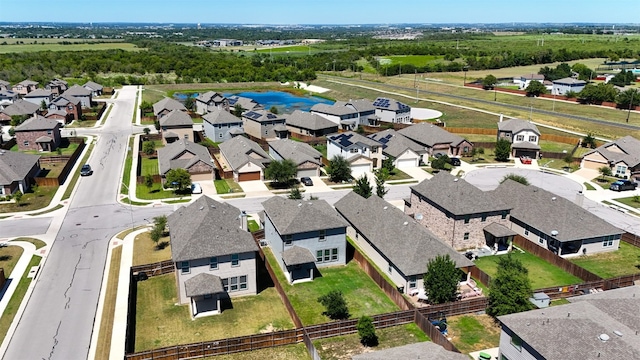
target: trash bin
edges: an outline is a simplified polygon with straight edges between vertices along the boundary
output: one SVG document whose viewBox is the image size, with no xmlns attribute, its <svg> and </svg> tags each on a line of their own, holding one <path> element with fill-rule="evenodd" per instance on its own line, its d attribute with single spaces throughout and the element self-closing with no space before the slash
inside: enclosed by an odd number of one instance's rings
<svg viewBox="0 0 640 360">
<path fill-rule="evenodd" d="M 479 357 L 478 359 L 481 360 L 491 360 L 491 355 L 488 354 L 483 352 L 480 352 Z"/>
</svg>

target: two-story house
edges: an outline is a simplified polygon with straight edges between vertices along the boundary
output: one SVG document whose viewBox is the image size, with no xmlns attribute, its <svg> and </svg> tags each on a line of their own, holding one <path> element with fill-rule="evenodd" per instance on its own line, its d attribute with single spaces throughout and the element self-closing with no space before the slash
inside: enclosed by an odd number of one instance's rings
<svg viewBox="0 0 640 360">
<path fill-rule="evenodd" d="M 50 103 L 53 99 L 53 94 L 50 90 L 42 89 L 37 89 L 32 91 L 25 95 L 23 95 L 23 99 L 42 107 L 43 101 L 46 109 Z"/>
<path fill-rule="evenodd" d="M 4 107 L 9 105 L 20 99 L 19 94 L 11 90 L 10 90 L 2 89 L 4 90 L 0 90 L 0 109 L 4 108 Z"/>
<path fill-rule="evenodd" d="M 154 115 L 155 115 L 157 120 L 161 119 L 165 116 L 172 111 L 177 110 L 187 112 L 186 108 L 183 104 L 176 100 L 171 98 L 166 97 L 152 105 Z"/>
<path fill-rule="evenodd" d="M 506 120 L 501 120 L 498 124 L 497 140 L 504 139 L 511 141 L 512 156 L 516 157 L 527 156 L 537 160 L 540 149 L 539 142 L 541 134 L 536 125 L 528 121 L 515 118 Z"/>
<path fill-rule="evenodd" d="M 175 265 L 179 304 L 189 304 L 192 317 L 212 315 L 222 312 L 221 299 L 230 298 L 247 295 L 255 295 L 257 291 L 257 274 L 256 255 L 258 248 L 251 234 L 247 231 L 246 216 L 237 208 L 227 203 L 220 203 L 206 196 L 202 196 L 188 206 L 180 208 L 166 218 L 170 235 L 172 260 Z"/>
<path fill-rule="evenodd" d="M 35 116 L 25 121 L 15 128 L 15 135 L 19 150 L 23 150 L 53 151 L 60 145 L 61 139 L 60 128 L 61 124 L 57 120 L 45 118 L 41 116 Z"/>
<path fill-rule="evenodd" d="M 4 80 L 0 79 L 0 91 L 7 90 L 11 90 L 11 87 L 9 82 Z"/>
<path fill-rule="evenodd" d="M 45 85 L 45 89 L 50 91 L 53 95 L 53 97 L 56 97 L 60 95 L 65 92 L 68 88 L 68 83 L 64 80 L 56 78 L 52 80 Z"/>
<path fill-rule="evenodd" d="M 365 174 L 381 167 L 383 158 L 382 148 L 381 144 L 376 141 L 361 135 L 354 132 L 344 132 L 327 136 L 327 156 L 330 161 L 336 156 L 340 156 L 346 159 L 350 163 L 353 177 L 357 178 Z"/>
<path fill-rule="evenodd" d="M 63 111 L 67 114 L 69 119 L 80 119 L 82 115 L 82 106 L 80 100 L 70 95 L 63 95 L 65 94 L 59 96 L 52 100 L 48 107 L 49 111 Z"/>
<path fill-rule="evenodd" d="M 278 115 L 265 110 L 258 110 L 254 111 L 249 111 L 242 114 L 243 130 L 244 128 L 245 133 L 256 138 L 261 139 L 284 138 L 288 138 L 288 131 L 286 125 L 285 126 L 286 120 L 284 116 Z"/>
<path fill-rule="evenodd" d="M 62 95 L 69 95 L 79 99 L 83 108 L 90 108 L 92 105 L 92 92 L 84 87 L 78 85 L 74 85 L 65 91 Z"/>
<path fill-rule="evenodd" d="M 358 111 L 352 108 L 341 105 L 332 104 L 332 105 L 319 103 L 312 106 L 310 110 L 311 114 L 319 115 L 329 120 L 338 126 L 343 130 L 354 130 L 358 127 L 359 121 L 359 115 Z"/>
<path fill-rule="evenodd" d="M 229 112 L 222 109 L 218 109 L 216 108 L 202 116 L 205 135 L 214 142 L 223 142 L 232 138 L 233 137 L 244 133 L 242 120 Z"/>
<path fill-rule="evenodd" d="M 5 196 L 10 195 L 18 191 L 22 192 L 23 194 L 27 192 L 32 184 L 35 184 L 35 178 L 41 170 L 40 165 L 40 155 L 27 154 L 15 151 L 10 151 L 0 150 L 0 196 Z"/>
<path fill-rule="evenodd" d="M 28 79 L 20 82 L 16 84 L 12 87 L 12 91 L 13 91 L 21 95 L 25 95 L 32 91 L 36 90 L 38 87 L 39 83 L 35 81 L 29 80 Z"/>
<path fill-rule="evenodd" d="M 640 178 L 640 140 L 630 136 L 626 136 L 613 141 L 608 142 L 589 152 L 584 155 L 581 164 L 582 168 L 592 169 L 596 170 L 604 166 L 609 166 L 615 176 L 623 178 L 636 179 Z"/>
<path fill-rule="evenodd" d="M 230 111 L 234 110 L 238 105 L 242 110 L 242 112 L 246 111 L 259 110 L 263 109 L 264 107 L 253 99 L 239 96 L 237 95 L 234 95 L 227 97 L 229 110 Z"/>
<path fill-rule="evenodd" d="M 531 73 L 533 74 L 528 74 L 515 77 L 514 77 L 513 81 L 519 88 L 519 90 L 523 90 L 527 88 L 530 84 L 533 81 L 537 81 L 543 84 L 545 80 L 545 76 L 541 74 L 535 74 Z"/>
<path fill-rule="evenodd" d="M 296 110 L 291 114 L 286 117 L 286 126 L 293 137 L 297 134 L 312 137 L 321 137 L 338 132 L 338 124 L 322 116 L 315 114 L 298 110 Z"/>
<path fill-rule="evenodd" d="M 272 159 L 257 143 L 242 136 L 237 136 L 224 142 L 219 145 L 220 151 L 220 155 L 218 159 L 222 168 L 221 171 L 233 171 L 234 181 L 238 182 L 243 181 L 264 180 L 264 171 Z"/>
<path fill-rule="evenodd" d="M 375 108 L 375 114 L 380 122 L 389 123 L 396 123 L 407 124 L 411 123 L 411 107 L 394 99 L 379 97 L 372 103 Z"/>
<path fill-rule="evenodd" d="M 173 110 L 168 113 L 159 120 L 163 142 L 165 144 L 171 143 L 179 139 L 182 140 L 194 141 L 193 126 L 193 121 L 187 112 L 179 110 Z"/>
<path fill-rule="evenodd" d="M 293 284 L 299 282 L 313 280 L 315 268 L 346 264 L 346 228 L 347 224 L 325 200 L 306 201 L 287 199 L 275 196 L 263 202 L 265 237 L 288 281 Z"/>
<path fill-rule="evenodd" d="M 450 157 L 463 155 L 471 152 L 473 148 L 473 144 L 459 135 L 453 134 L 436 125 L 425 123 L 420 123 L 398 130 L 398 133 L 406 137 L 424 147 L 427 151 L 429 155 L 434 156 L 439 153 Z"/>
<path fill-rule="evenodd" d="M 367 99 L 351 99 L 348 101 L 343 102 L 338 100 L 334 105 L 339 106 L 344 106 L 354 110 L 358 112 L 358 124 L 365 125 L 379 125 L 379 119 L 376 115 L 376 107 L 373 106 L 373 102 Z"/>
<path fill-rule="evenodd" d="M 4 109 L 0 110 L 0 123 L 8 126 L 13 116 L 33 116 L 41 112 L 40 106 L 22 99 L 18 99 L 11 104 L 4 107 Z"/>
<path fill-rule="evenodd" d="M 195 101 L 197 113 L 203 115 L 217 108 L 218 109 L 229 111 L 229 103 L 227 99 L 221 94 L 213 91 L 208 92 L 204 93 L 197 96 Z"/>
<path fill-rule="evenodd" d="M 383 154 L 388 158 L 393 159 L 393 166 L 399 169 L 413 167 L 418 167 L 422 163 L 428 163 L 429 160 L 427 150 L 419 144 L 401 135 L 393 129 L 388 129 L 383 131 L 369 135 L 368 137 L 380 143 L 382 147 Z"/>
<path fill-rule="evenodd" d="M 285 159 L 290 160 L 297 166 L 297 178 L 319 176 L 322 163 L 322 154 L 311 146 L 309 144 L 288 139 L 279 139 L 277 140 L 269 141 L 269 153 L 274 160 L 281 160 Z"/>
<path fill-rule="evenodd" d="M 101 96 L 103 92 L 103 88 L 104 89 L 102 85 L 92 81 L 88 81 L 83 85 L 82 86 L 86 89 L 92 92 L 92 96 L 95 97 Z"/>
</svg>

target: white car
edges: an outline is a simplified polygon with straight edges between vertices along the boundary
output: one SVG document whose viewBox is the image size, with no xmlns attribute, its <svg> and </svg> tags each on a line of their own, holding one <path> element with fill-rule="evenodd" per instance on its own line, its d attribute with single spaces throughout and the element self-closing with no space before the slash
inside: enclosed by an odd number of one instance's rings
<svg viewBox="0 0 640 360">
<path fill-rule="evenodd" d="M 202 193 L 202 189 L 200 184 L 198 183 L 192 183 L 191 188 L 191 193 L 194 194 L 200 194 Z"/>
</svg>

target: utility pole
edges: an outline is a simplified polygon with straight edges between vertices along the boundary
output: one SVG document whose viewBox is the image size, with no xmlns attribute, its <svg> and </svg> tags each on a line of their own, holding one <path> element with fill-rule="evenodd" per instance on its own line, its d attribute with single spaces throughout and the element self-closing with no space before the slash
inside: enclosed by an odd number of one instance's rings
<svg viewBox="0 0 640 360">
<path fill-rule="evenodd" d="M 634 90 L 635 91 L 631 92 L 631 97 L 629 105 L 628 112 L 626 119 L 626 123 L 628 123 L 629 122 L 630 114 L 632 108 L 634 95 L 635 95 L 636 91 Z"/>
</svg>

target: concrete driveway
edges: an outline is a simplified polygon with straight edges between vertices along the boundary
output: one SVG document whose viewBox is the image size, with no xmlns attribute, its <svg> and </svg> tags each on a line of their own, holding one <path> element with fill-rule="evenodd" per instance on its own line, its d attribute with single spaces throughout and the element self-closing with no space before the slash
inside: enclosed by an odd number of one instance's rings
<svg viewBox="0 0 640 360">
<path fill-rule="evenodd" d="M 243 191 L 247 196 L 251 196 L 262 195 L 262 196 L 271 194 L 271 193 L 263 181 L 259 180 L 252 181 L 246 181 L 238 182 Z"/>
<path fill-rule="evenodd" d="M 333 190 L 327 185 L 324 182 L 319 176 L 313 176 L 315 177 L 310 177 L 313 183 L 313 185 L 311 186 L 307 186 L 300 183 L 301 187 L 307 191 L 304 193 L 310 193 L 325 192 Z"/>
<path fill-rule="evenodd" d="M 196 183 L 199 183 L 202 189 L 202 193 L 209 196 L 216 195 L 217 191 L 213 182 L 214 181 L 200 181 Z"/>
<path fill-rule="evenodd" d="M 404 172 L 410 176 L 414 179 L 419 181 L 420 182 L 426 179 L 429 179 L 433 176 L 419 167 L 408 167 L 410 168 L 405 168 L 399 169 Z"/>
</svg>

